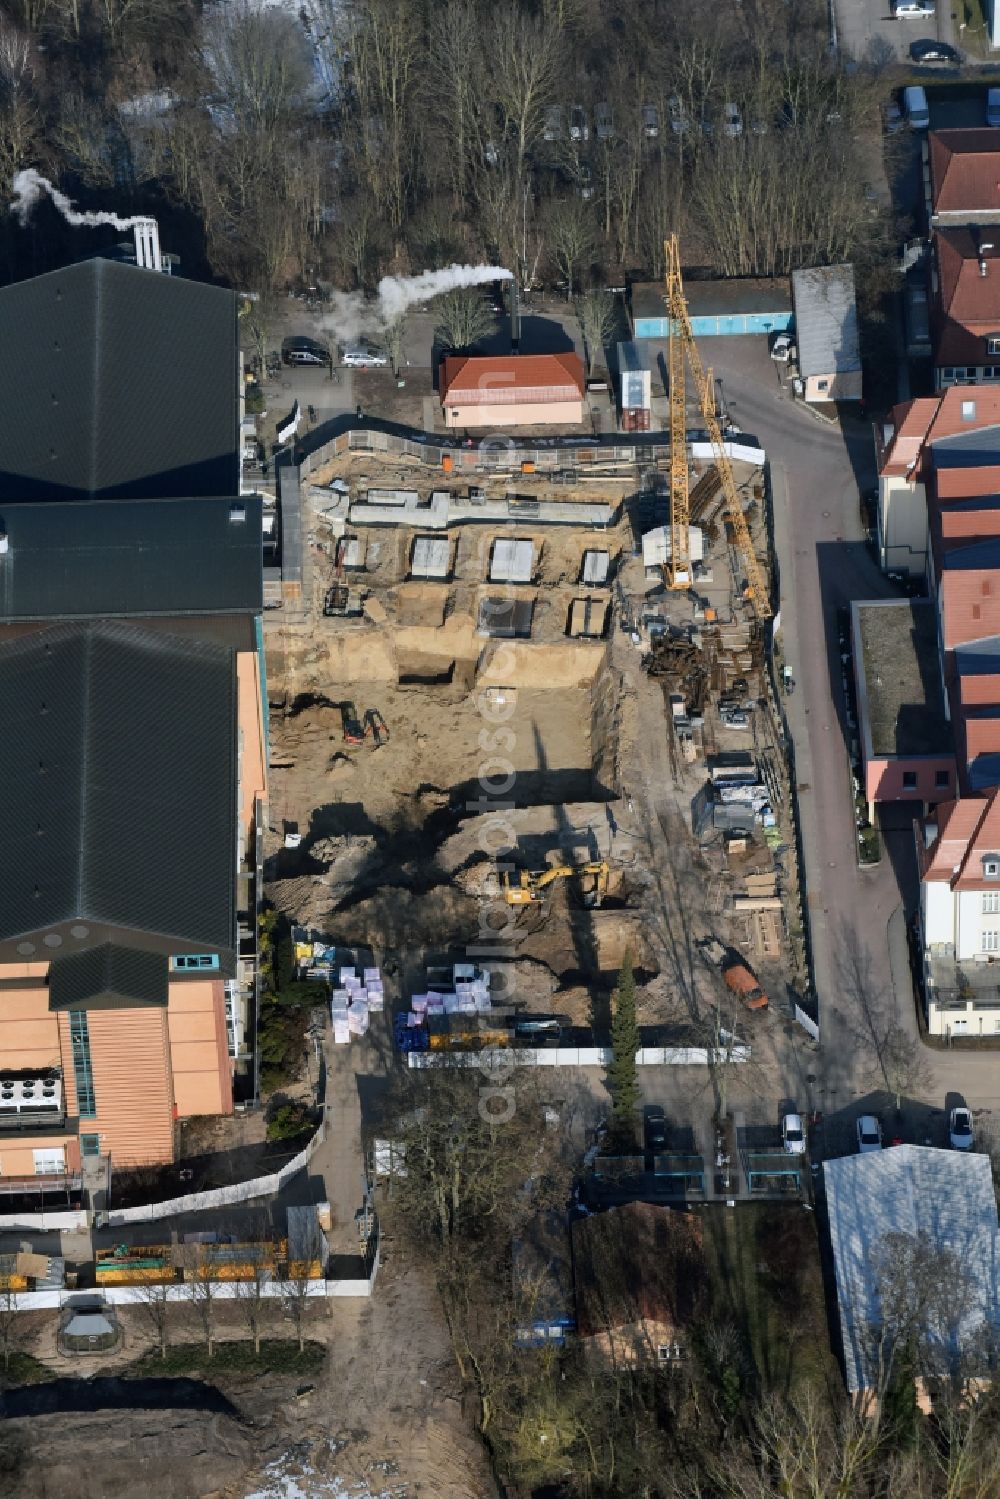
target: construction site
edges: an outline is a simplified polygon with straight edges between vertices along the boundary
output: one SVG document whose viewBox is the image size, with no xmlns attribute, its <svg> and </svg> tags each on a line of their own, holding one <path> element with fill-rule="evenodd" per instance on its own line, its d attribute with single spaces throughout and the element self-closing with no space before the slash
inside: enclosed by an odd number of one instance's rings
<svg viewBox="0 0 1000 1499">
<path fill-rule="evenodd" d="M 302 537 L 302 572 L 264 621 L 272 758 L 271 825 L 266 849 L 269 897 L 285 917 L 335 943 L 368 945 L 386 976 L 386 1034 L 436 964 L 455 962 L 501 928 L 504 948 L 490 966 L 519 1013 L 559 1017 L 564 1028 L 606 1040 L 610 995 L 624 954 L 630 950 L 640 981 L 639 1020 L 665 1040 L 706 1043 L 728 1016 L 746 1034 L 774 1025 L 774 996 L 802 995 L 805 987 L 795 850 L 780 714 L 781 683 L 769 662 L 770 554 L 765 454 L 722 426 L 687 316 L 676 250 L 670 247 L 666 301 L 672 319 L 670 431 L 600 445 L 516 435 L 442 451 L 418 433 L 342 432 L 282 473 L 280 503 L 293 493 Z M 771 1015 L 730 1014 L 719 975 L 696 944 L 709 937 L 746 959 L 772 998 Z"/>
</svg>

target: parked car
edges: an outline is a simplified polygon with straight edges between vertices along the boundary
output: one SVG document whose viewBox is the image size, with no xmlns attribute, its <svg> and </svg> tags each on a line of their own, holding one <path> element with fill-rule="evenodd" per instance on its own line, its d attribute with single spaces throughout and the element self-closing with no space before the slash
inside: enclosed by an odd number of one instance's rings
<svg viewBox="0 0 1000 1499">
<path fill-rule="evenodd" d="M 331 355 L 326 346 L 319 341 L 303 335 L 290 335 L 283 339 L 281 347 L 281 360 L 286 366 L 301 365 L 325 365 L 331 363 Z"/>
<path fill-rule="evenodd" d="M 787 363 L 795 357 L 795 341 L 790 333 L 778 333 L 773 338 L 770 350 L 770 357 L 778 363 Z"/>
<path fill-rule="evenodd" d="M 917 130 L 925 130 L 929 128 L 930 120 L 926 91 L 921 86 L 911 86 L 904 89 L 903 94 L 903 104 L 906 117 L 911 128 Z"/>
<path fill-rule="evenodd" d="M 753 116 L 749 122 L 749 129 L 751 134 L 758 136 L 764 136 L 769 133 L 770 127 L 767 119 L 762 116 Z"/>
<path fill-rule="evenodd" d="M 388 356 L 375 345 L 364 343 L 359 343 L 345 346 L 341 358 L 342 363 L 347 367 L 358 368 L 382 368 L 388 365 Z"/>
<path fill-rule="evenodd" d="M 944 62 L 955 64 L 961 64 L 961 54 L 953 47 L 948 44 L 933 39 L 923 38 L 911 43 L 908 50 L 911 60 L 917 63 Z"/>
<path fill-rule="evenodd" d="M 671 131 L 676 134 L 686 134 L 690 127 L 690 120 L 686 109 L 680 97 L 675 94 L 668 99 L 668 109 Z"/>
<path fill-rule="evenodd" d="M 572 141 L 585 141 L 589 140 L 590 131 L 586 113 L 582 105 L 576 104 L 571 107 L 570 114 L 569 136 Z"/>
<path fill-rule="evenodd" d="M 956 1107 L 951 1110 L 949 1122 L 949 1135 L 952 1148 L 962 1151 L 971 1151 L 973 1147 L 973 1128 L 971 1111 L 966 1107 Z"/>
<path fill-rule="evenodd" d="M 645 136 L 650 139 L 656 139 L 659 134 L 659 119 L 657 107 L 651 104 L 644 104 L 642 108 L 642 125 Z"/>
<path fill-rule="evenodd" d="M 563 112 L 561 107 L 557 105 L 547 108 L 543 129 L 543 137 L 546 142 L 554 142 L 563 135 Z"/>
<path fill-rule="evenodd" d="M 595 107 L 595 132 L 597 140 L 606 140 L 612 137 L 614 132 L 612 108 L 607 102 L 600 102 Z"/>
<path fill-rule="evenodd" d="M 578 167 L 576 179 L 576 189 L 580 198 L 586 201 L 592 199 L 594 191 L 592 170 L 588 164 L 584 162 Z"/>
<path fill-rule="evenodd" d="M 936 13 L 936 6 L 933 0 L 893 0 L 892 7 L 892 14 L 894 19 L 912 19 L 933 18 Z"/>
<path fill-rule="evenodd" d="M 987 95 L 987 125 L 991 127 L 1000 126 L 1000 88 L 989 88 Z"/>
<path fill-rule="evenodd" d="M 805 1153 L 806 1145 L 802 1119 L 798 1114 L 790 1113 L 783 1117 L 781 1126 L 783 1146 L 785 1152 L 792 1155 L 800 1155 Z"/>
<path fill-rule="evenodd" d="M 662 1106 L 652 1105 L 646 1109 L 644 1126 L 645 1144 L 646 1150 L 654 1154 L 662 1152 L 666 1149 L 667 1135 L 665 1114 Z"/>
<path fill-rule="evenodd" d="M 863 1115 L 858 1118 L 856 1127 L 858 1148 L 859 1153 L 871 1153 L 881 1150 L 883 1146 L 881 1125 L 878 1119 L 872 1115 Z"/>
<path fill-rule="evenodd" d="M 723 111 L 723 133 L 731 137 L 742 137 L 744 127 L 741 111 L 735 102 L 729 101 L 724 104 Z"/>
<path fill-rule="evenodd" d="M 739 997 L 744 1007 L 749 1010 L 764 1009 L 768 1007 L 768 998 L 757 979 L 744 962 L 734 958 L 723 970 L 723 981 L 730 990 Z"/>
</svg>

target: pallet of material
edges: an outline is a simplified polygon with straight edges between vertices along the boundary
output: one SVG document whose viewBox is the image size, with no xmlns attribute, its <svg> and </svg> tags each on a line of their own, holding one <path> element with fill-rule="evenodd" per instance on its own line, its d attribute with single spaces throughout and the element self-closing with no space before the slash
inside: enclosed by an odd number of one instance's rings
<svg viewBox="0 0 1000 1499">
<path fill-rule="evenodd" d="M 784 902 L 777 896 L 734 896 L 733 909 L 737 912 L 782 911 Z"/>
</svg>

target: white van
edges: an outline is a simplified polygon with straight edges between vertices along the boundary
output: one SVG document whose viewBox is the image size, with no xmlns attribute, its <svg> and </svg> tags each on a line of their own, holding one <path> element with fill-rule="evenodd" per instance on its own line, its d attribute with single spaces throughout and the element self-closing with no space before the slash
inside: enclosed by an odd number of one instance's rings
<svg viewBox="0 0 1000 1499">
<path fill-rule="evenodd" d="M 917 130 L 925 130 L 929 128 L 930 120 L 926 92 L 922 86 L 909 86 L 904 89 L 903 96 L 904 112 L 911 128 Z"/>
<path fill-rule="evenodd" d="M 895 19 L 914 19 L 933 18 L 937 12 L 934 0 L 893 0 L 892 13 Z"/>
</svg>

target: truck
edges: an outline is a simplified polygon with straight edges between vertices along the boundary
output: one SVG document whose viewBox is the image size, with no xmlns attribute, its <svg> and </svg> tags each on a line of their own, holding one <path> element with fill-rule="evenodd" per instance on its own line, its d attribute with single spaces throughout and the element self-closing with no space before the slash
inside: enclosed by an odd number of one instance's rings
<svg viewBox="0 0 1000 1499">
<path fill-rule="evenodd" d="M 740 960 L 732 960 L 723 969 L 722 976 L 727 987 L 738 996 L 746 1009 L 752 1010 L 764 1009 L 768 1007 L 768 998 L 756 978 L 744 962 Z"/>
</svg>

